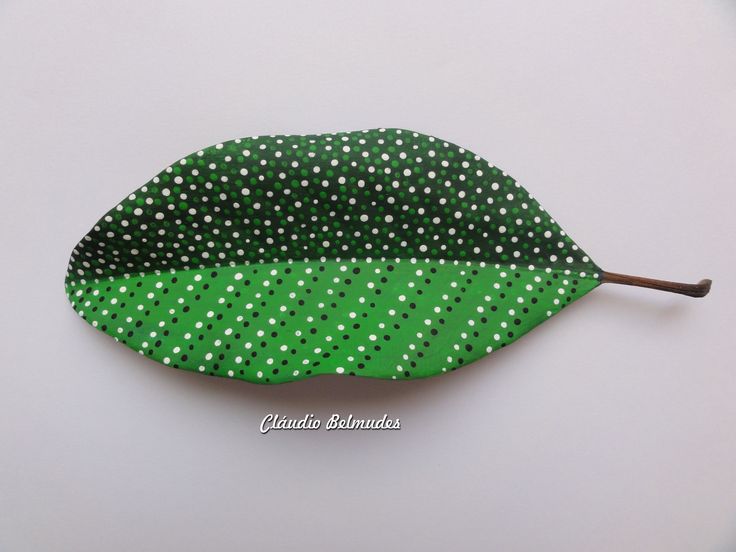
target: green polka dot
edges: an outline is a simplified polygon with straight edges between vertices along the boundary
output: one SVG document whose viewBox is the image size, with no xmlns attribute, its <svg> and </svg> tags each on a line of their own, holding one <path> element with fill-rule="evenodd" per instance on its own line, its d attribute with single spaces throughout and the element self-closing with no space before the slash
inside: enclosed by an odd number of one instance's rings
<svg viewBox="0 0 736 552">
<path fill-rule="evenodd" d="M 74 248 L 66 277 L 66 292 L 75 310 L 89 323 L 140 353 L 173 367 L 260 383 L 282 383 L 322 374 L 357 375 L 390 379 L 422 378 L 452 371 L 510 343 L 600 284 L 599 269 L 530 195 L 513 180 L 472 152 L 436 138 L 401 129 L 381 129 L 312 136 L 276 136 L 239 139 L 201 150 L 173 164 L 108 212 Z"/>
</svg>

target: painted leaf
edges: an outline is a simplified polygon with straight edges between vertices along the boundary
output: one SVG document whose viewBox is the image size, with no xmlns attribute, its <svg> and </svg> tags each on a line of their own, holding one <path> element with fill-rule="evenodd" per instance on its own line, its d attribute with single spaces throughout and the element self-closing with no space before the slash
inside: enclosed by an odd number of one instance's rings
<svg viewBox="0 0 736 552">
<path fill-rule="evenodd" d="M 65 289 L 74 308 L 88 323 L 142 354 L 173 367 L 261 383 L 282 383 L 322 374 L 346 374 L 392 379 L 422 378 L 457 369 L 511 343 L 601 283 L 600 270 L 519 183 L 474 153 L 440 139 L 407 130 L 380 129 L 319 135 L 254 137 L 218 144 L 178 160 L 109 211 L 73 249 Z"/>
</svg>

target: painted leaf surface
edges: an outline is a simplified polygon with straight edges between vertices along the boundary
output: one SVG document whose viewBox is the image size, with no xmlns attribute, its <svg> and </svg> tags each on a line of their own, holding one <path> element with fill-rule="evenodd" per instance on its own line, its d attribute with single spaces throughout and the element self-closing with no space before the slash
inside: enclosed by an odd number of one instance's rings
<svg viewBox="0 0 736 552">
<path fill-rule="evenodd" d="M 74 309 L 89 323 L 140 353 L 173 367 L 261 383 L 281 383 L 321 374 L 344 374 L 393 379 L 421 378 L 454 370 L 510 343 L 600 284 L 598 268 L 529 194 L 509 176 L 475 154 L 443 140 L 407 130 L 381 129 L 320 135 L 252 137 L 219 144 L 180 159 L 109 211 L 72 251 L 65 287 Z"/>
</svg>

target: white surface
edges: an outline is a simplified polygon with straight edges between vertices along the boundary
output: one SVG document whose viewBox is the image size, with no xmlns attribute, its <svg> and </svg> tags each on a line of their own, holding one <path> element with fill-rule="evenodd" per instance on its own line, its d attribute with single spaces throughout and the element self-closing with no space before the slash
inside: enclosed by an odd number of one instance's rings
<svg viewBox="0 0 736 552">
<path fill-rule="evenodd" d="M 0 549 L 9 551 L 164 550 L 469 550 L 724 551 L 736 548 L 736 370 L 734 366 L 734 178 L 736 171 L 736 6 L 730 1 L 511 2 L 25 2 L 4 0 L 0 5 L 0 152 L 1 169 L 0 238 L 3 244 L 0 401 Z M 715 283 L 710 297 L 700 300 L 618 286 L 603 286 L 513 346 L 449 376 L 406 384 L 328 377 L 279 387 L 260 387 L 176 371 L 146 360 L 80 321 L 66 302 L 62 281 L 70 249 L 104 211 L 179 156 L 224 139 L 257 134 L 318 132 L 397 125 L 433 134 L 466 146 L 509 172 L 529 189 L 603 269 L 692 282 L 708 275 Z M 401 417 L 402 431 L 374 433 L 292 432 L 260 436 L 257 425 L 266 413 Z"/>
</svg>

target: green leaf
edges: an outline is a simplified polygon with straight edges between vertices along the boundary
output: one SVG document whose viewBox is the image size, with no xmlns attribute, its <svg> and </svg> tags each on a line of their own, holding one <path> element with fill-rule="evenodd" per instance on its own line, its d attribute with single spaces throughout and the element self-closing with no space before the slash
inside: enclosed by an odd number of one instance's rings
<svg viewBox="0 0 736 552">
<path fill-rule="evenodd" d="M 422 378 L 457 369 L 511 343 L 601 283 L 601 271 L 518 182 L 477 155 L 443 140 L 407 130 L 382 129 L 321 135 L 253 137 L 219 144 L 178 160 L 109 211 L 72 251 L 65 287 L 73 307 L 87 322 L 138 352 L 172 367 L 261 383 L 282 383 L 322 374 L 347 374 L 391 379 Z"/>
</svg>

